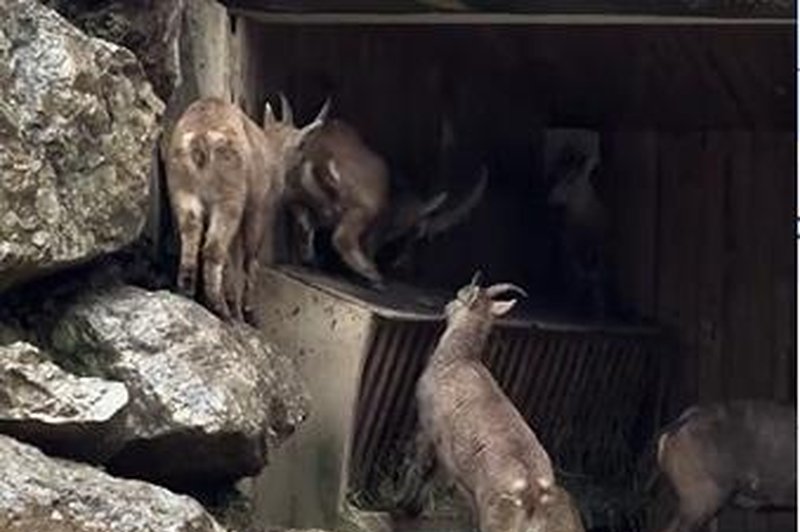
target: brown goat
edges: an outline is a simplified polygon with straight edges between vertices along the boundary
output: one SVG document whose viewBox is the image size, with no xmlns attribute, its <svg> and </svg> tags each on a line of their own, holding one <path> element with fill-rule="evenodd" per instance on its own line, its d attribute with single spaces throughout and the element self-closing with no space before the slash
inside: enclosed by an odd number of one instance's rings
<svg viewBox="0 0 800 532">
<path fill-rule="evenodd" d="M 415 238 L 430 238 L 449 229 L 463 220 L 480 201 L 486 186 L 486 174 L 484 170 L 472 191 L 458 204 L 447 210 L 442 209 L 448 194 L 440 193 L 426 201 L 411 194 L 400 195 L 391 192 L 389 171 L 383 159 L 366 144 L 356 129 L 341 120 L 330 120 L 306 145 L 304 162 L 287 184 L 290 208 L 300 231 L 298 256 L 305 262 L 314 262 L 314 232 L 319 227 L 333 229 L 332 243 L 338 254 L 349 268 L 375 285 L 382 285 L 382 276 L 374 262 L 374 256 L 383 245 L 409 235 Z"/>
<path fill-rule="evenodd" d="M 308 135 L 322 125 L 328 106 L 324 106 L 315 120 L 303 128 L 297 129 L 287 120 L 277 121 L 268 102 L 265 107 L 263 129 L 257 126 L 239 107 L 217 98 L 203 98 L 191 104 L 177 122 L 171 137 L 166 162 L 169 194 L 180 237 L 181 251 L 177 285 L 180 291 L 191 298 L 195 295 L 199 253 L 202 242 L 202 270 L 205 297 L 212 310 L 225 319 L 231 318 L 231 309 L 222 292 L 232 290 L 234 294 L 226 294 L 232 302 L 234 317 L 242 319 L 242 307 L 249 303 L 248 295 L 252 292 L 260 255 L 268 262 L 272 261 L 274 220 L 285 186 L 285 174 L 301 160 L 301 146 Z M 243 271 L 244 282 L 231 281 L 232 271 Z"/>
<path fill-rule="evenodd" d="M 380 284 L 382 278 L 371 256 L 364 248 L 369 246 L 366 239 L 387 207 L 389 196 L 389 177 L 388 170 L 383 160 L 365 144 L 355 129 L 340 120 L 332 120 L 325 124 L 305 150 L 307 162 L 302 165 L 299 180 L 295 189 L 290 184 L 290 197 L 295 198 L 293 210 L 304 231 L 303 247 L 303 258 L 313 256 L 313 236 L 308 209 L 314 212 L 318 224 L 334 228 L 332 243 L 342 259 L 351 269 L 373 283 Z"/>
<path fill-rule="evenodd" d="M 660 470 L 666 475 L 678 498 L 679 510 L 664 532 L 692 532 L 698 530 L 716 515 L 728 501 L 746 508 L 773 507 L 796 508 L 796 445 L 797 425 L 795 408 L 766 401 L 739 400 L 730 402 L 689 408 L 661 434 L 658 443 L 658 462 Z"/>
<path fill-rule="evenodd" d="M 475 281 L 462 289 L 446 308 L 447 326 L 418 382 L 416 392 L 420 422 L 420 434 L 418 438 L 418 461 L 431 463 L 432 455 L 471 503 L 477 516 L 481 532 L 541 532 L 547 530 L 580 531 L 582 526 L 569 496 L 556 485 L 550 458 L 531 429 L 501 389 L 481 360 L 495 318 L 510 312 L 517 300 L 497 301 L 496 297 L 508 292 L 525 293 L 513 284 L 499 284 L 483 289 Z"/>
</svg>

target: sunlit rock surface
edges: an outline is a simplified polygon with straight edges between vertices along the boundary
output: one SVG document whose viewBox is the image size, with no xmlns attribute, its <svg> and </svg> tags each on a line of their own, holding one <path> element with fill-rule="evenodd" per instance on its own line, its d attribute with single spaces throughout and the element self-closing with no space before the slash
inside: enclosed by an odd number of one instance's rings
<svg viewBox="0 0 800 532">
<path fill-rule="evenodd" d="M 33 345 L 21 341 L 0 347 L 0 432 L 31 443 L 53 454 L 98 462 L 119 450 L 123 442 L 123 411 L 128 402 L 128 393 L 124 384 L 93 377 L 79 377 L 66 372 L 49 360 Z"/>
<path fill-rule="evenodd" d="M 0 0 L 0 177 L 0 289 L 44 272 L 85 261 L 128 244 L 139 235 L 146 218 L 149 166 L 163 106 L 150 87 L 134 54 L 123 48 L 85 35 L 51 10 L 32 0 Z"/>
<path fill-rule="evenodd" d="M 4 436 L 0 437 L 0 529 L 5 532 L 225 532 L 200 505 L 189 497 L 177 495 L 165 489 L 139 481 L 119 479 L 86 465 L 48 457 L 36 448 Z"/>
<path fill-rule="evenodd" d="M 307 414 L 308 397 L 292 361 L 274 350 L 252 329 L 246 326 L 225 324 L 197 303 L 167 291 L 151 292 L 128 286 L 119 286 L 82 295 L 65 311 L 52 330 L 52 345 L 57 354 L 88 373 L 124 382 L 132 396 L 126 424 L 131 440 L 108 464 L 110 470 L 128 476 L 150 479 L 171 486 L 197 486 L 256 474 L 267 462 L 268 450 L 290 435 Z"/>
</svg>

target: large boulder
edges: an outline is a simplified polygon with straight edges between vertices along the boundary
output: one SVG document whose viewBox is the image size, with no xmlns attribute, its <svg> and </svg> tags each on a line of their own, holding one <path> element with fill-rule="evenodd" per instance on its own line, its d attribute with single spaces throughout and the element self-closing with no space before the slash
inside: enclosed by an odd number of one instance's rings
<svg viewBox="0 0 800 532">
<path fill-rule="evenodd" d="M 49 458 L 36 448 L 4 436 L 0 436 L 0 529 L 6 532 L 89 532 L 225 532 L 197 502 L 186 496 L 177 495 L 165 489 L 139 481 L 118 479 L 87 465 Z"/>
<path fill-rule="evenodd" d="M 50 453 L 94 461 L 101 461 L 120 449 L 123 442 L 123 411 L 128 402 L 128 393 L 124 384 L 93 377 L 79 377 L 66 372 L 45 357 L 37 347 L 25 342 L 15 342 L 9 345 L 0 346 L 0 432 L 34 444 Z"/>
<path fill-rule="evenodd" d="M 184 0 L 43 0 L 43 3 L 53 8 L 90 35 L 115 43 L 131 50 L 139 58 L 156 93 L 162 100 L 167 101 L 181 79 L 179 45 L 179 40 Z"/>
<path fill-rule="evenodd" d="M 51 10 L 32 0 L 0 0 L 0 187 L 0 290 L 40 273 L 79 263 L 118 249 L 136 239 L 145 224 L 148 190 L 148 173 L 163 105 L 153 93 L 134 54 L 119 46 L 86 36 Z"/>
<path fill-rule="evenodd" d="M 306 416 L 308 400 L 305 389 L 291 360 L 277 352 L 252 329 L 244 325 L 227 325 L 194 301 L 166 291 L 152 292 L 128 286 L 118 286 L 80 295 L 60 316 L 52 330 L 51 341 L 62 362 L 73 364 L 77 370 L 124 382 L 132 396 L 127 422 L 130 441 L 107 465 L 111 471 L 180 488 L 227 481 L 256 474 L 266 463 L 269 448 L 282 442 Z"/>
</svg>

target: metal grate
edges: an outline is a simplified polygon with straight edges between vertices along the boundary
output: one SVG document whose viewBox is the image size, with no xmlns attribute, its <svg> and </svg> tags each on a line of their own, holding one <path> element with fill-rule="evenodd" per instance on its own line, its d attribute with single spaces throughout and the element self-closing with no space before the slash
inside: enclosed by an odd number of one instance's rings
<svg viewBox="0 0 800 532">
<path fill-rule="evenodd" d="M 647 408 L 654 409 L 657 390 L 658 341 L 654 331 L 642 330 L 622 332 L 571 328 L 546 329 L 532 323 L 497 324 L 490 338 L 485 361 L 499 383 L 535 431 L 559 467 L 574 473 L 611 476 L 630 471 L 635 462 L 637 425 L 654 418 L 642 418 Z M 416 412 L 414 397 L 415 384 L 443 326 L 441 322 L 398 320 L 379 317 L 362 372 L 351 455 L 349 490 L 374 495 L 366 500 L 376 500 L 380 484 L 401 462 L 415 428 Z"/>
</svg>

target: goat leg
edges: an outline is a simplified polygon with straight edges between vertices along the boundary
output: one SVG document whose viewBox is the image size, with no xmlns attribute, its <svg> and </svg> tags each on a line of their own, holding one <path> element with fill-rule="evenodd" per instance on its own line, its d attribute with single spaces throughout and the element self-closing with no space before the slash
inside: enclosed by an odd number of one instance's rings
<svg viewBox="0 0 800 532">
<path fill-rule="evenodd" d="M 256 292 L 261 259 L 267 264 L 272 264 L 274 259 L 274 246 L 275 218 L 277 206 L 276 202 L 267 197 L 260 203 L 261 208 L 253 210 L 246 220 L 246 224 L 244 228 L 244 259 L 245 275 L 244 298 L 244 312 L 246 320 L 252 324 L 256 322 L 254 313 Z"/>
<path fill-rule="evenodd" d="M 372 259 L 363 251 L 361 243 L 372 223 L 372 217 L 361 210 L 351 210 L 344 214 L 333 235 L 333 244 L 341 258 L 352 270 L 368 280 L 374 287 L 379 288 L 383 286 L 383 280 Z"/>
<path fill-rule="evenodd" d="M 223 294 L 223 273 L 225 264 L 229 257 L 230 250 L 241 220 L 242 212 L 242 204 L 234 201 L 230 201 L 214 206 L 211 212 L 209 225 L 203 250 L 203 268 L 205 296 L 213 311 L 227 321 L 231 318 L 230 310 Z"/>
<path fill-rule="evenodd" d="M 198 198 L 189 194 L 172 193 L 170 197 L 180 239 L 180 261 L 177 282 L 177 286 L 180 293 L 189 298 L 194 298 L 197 284 L 197 273 L 200 243 L 202 239 L 203 223 L 203 208 Z"/>
<path fill-rule="evenodd" d="M 230 251 L 228 261 L 224 270 L 223 279 L 226 300 L 232 313 L 234 319 L 243 323 L 244 319 L 243 311 L 244 309 L 243 300 L 243 296 L 245 280 L 244 276 L 243 253 L 243 244 L 241 232 L 235 235 Z"/>
</svg>

